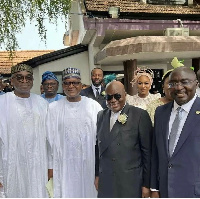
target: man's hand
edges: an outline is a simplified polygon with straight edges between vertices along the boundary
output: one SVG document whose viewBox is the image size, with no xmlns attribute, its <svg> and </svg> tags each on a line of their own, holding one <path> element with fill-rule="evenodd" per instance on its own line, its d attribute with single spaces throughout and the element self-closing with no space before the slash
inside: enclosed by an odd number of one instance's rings
<svg viewBox="0 0 200 199">
<path fill-rule="evenodd" d="M 160 196 L 159 195 L 159 191 L 152 191 L 151 194 L 151 198 L 159 198 Z"/>
<path fill-rule="evenodd" d="M 48 180 L 50 180 L 50 178 L 53 178 L 53 169 L 48 169 Z"/>
<path fill-rule="evenodd" d="M 149 198 L 150 196 L 150 189 L 145 187 L 142 187 L 142 198 Z"/>
<path fill-rule="evenodd" d="M 98 191 L 99 178 L 97 175 L 95 178 L 95 181 L 94 182 L 96 190 Z"/>
</svg>

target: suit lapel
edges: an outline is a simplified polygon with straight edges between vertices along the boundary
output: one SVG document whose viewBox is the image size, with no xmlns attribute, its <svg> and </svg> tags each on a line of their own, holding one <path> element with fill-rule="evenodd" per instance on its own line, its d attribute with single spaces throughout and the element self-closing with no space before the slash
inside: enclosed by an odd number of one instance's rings
<svg viewBox="0 0 200 199">
<path fill-rule="evenodd" d="M 172 109 L 173 103 L 174 102 L 172 102 L 168 104 L 166 111 L 163 111 L 163 117 L 161 131 L 162 129 L 164 143 L 167 155 L 169 158 L 168 146 L 168 142 L 169 126 L 169 122 Z"/>
<path fill-rule="evenodd" d="M 88 97 L 94 99 L 95 99 L 95 95 L 94 95 L 91 85 L 88 89 Z"/>
<path fill-rule="evenodd" d="M 200 110 L 200 100 L 198 97 L 194 102 L 194 103 L 189 113 L 184 125 L 181 133 L 177 144 L 175 148 L 174 153 L 173 152 L 172 157 L 174 157 L 180 149 L 181 147 L 184 143 L 190 134 L 192 133 L 193 129 L 195 129 L 195 123 L 200 122 L 200 116 L 196 114 L 196 111 Z"/>
<path fill-rule="evenodd" d="M 99 99 L 100 100 L 104 100 L 105 98 L 101 93 L 106 90 L 105 89 L 104 87 L 101 87 L 101 91 L 99 95 L 99 97 L 98 99 L 97 100 L 96 98 L 93 91 L 92 87 L 90 86 L 88 89 L 87 97 L 88 95 L 88 97 L 98 101 L 98 100 Z"/>
<path fill-rule="evenodd" d="M 115 123 L 116 124 L 114 124 L 112 129 L 111 130 L 108 144 L 109 146 L 113 140 L 114 141 L 118 135 L 121 129 L 122 125 L 117 119 Z M 123 109 L 120 114 L 126 113 L 124 114 L 128 115 L 128 113 L 129 105 L 126 105 Z"/>
<path fill-rule="evenodd" d="M 108 108 L 108 111 L 107 109 L 105 115 L 103 119 L 103 123 L 105 127 L 105 130 L 103 131 L 104 137 L 103 143 L 101 143 L 101 149 L 100 154 L 102 154 L 108 147 L 111 143 L 117 136 L 119 133 L 120 129 L 122 125 L 123 124 L 121 124 L 117 121 L 116 121 L 111 130 L 110 132 L 110 120 L 111 112 Z M 128 106 L 126 105 L 122 111 L 121 114 L 126 113 L 128 116 Z"/>
<path fill-rule="evenodd" d="M 112 127 L 110 134 L 111 132 L 111 141 L 113 141 L 115 139 L 119 132 L 120 128 L 122 124 L 118 122 L 120 121 L 117 120 L 113 126 L 113 129 Z M 128 106 L 126 105 L 123 110 L 122 110 L 120 114 L 126 113 L 124 114 L 129 115 L 127 114 L 128 110 Z"/>
<path fill-rule="evenodd" d="M 103 91 L 105 91 L 105 88 L 103 87 L 101 87 L 101 92 L 100 90 L 99 96 L 96 100 L 100 102 L 100 101 L 105 100 L 105 96 L 103 95 L 102 94 Z"/>
<path fill-rule="evenodd" d="M 105 109 L 105 114 L 103 115 L 103 119 L 102 123 L 104 130 L 102 130 L 102 134 L 101 147 L 100 154 L 101 154 L 105 151 L 108 146 L 110 137 L 110 118 L 111 112 L 108 108 L 106 111 Z"/>
</svg>

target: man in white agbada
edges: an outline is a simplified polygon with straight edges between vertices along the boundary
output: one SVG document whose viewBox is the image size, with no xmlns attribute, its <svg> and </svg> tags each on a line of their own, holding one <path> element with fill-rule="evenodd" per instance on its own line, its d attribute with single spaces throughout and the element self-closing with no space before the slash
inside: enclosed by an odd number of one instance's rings
<svg viewBox="0 0 200 199">
<path fill-rule="evenodd" d="M 50 169 L 53 169 L 53 175 L 54 197 L 58 198 L 62 197 L 67 198 L 93 198 L 98 196 L 94 186 L 95 174 L 95 154 L 96 132 L 97 113 L 102 109 L 99 103 L 98 103 L 92 99 L 79 95 L 82 87 L 81 82 L 80 71 L 75 68 L 68 68 L 63 71 L 63 89 L 66 95 L 66 97 L 56 102 L 51 103 L 50 105 L 47 123 L 49 141 L 52 148 L 53 160 L 50 164 Z"/>
<path fill-rule="evenodd" d="M 29 92 L 33 85 L 33 72 L 30 66 L 23 64 L 19 64 L 11 68 L 11 82 L 15 89 L 14 92 L 9 92 L 0 96 L 0 170 L 0 177 L 1 195 L 3 191 L 4 197 L 13 198 L 22 198 L 47 197 L 46 186 L 48 175 L 46 136 L 45 122 L 48 106 L 48 102 L 38 95 Z"/>
</svg>

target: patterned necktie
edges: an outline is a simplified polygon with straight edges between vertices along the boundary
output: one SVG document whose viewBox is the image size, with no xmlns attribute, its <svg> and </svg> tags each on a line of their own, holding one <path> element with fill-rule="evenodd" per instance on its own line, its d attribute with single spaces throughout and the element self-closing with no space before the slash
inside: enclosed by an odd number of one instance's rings
<svg viewBox="0 0 200 199">
<path fill-rule="evenodd" d="M 96 90 L 96 97 L 98 100 L 99 96 L 99 88 L 95 88 Z"/>
<path fill-rule="evenodd" d="M 174 151 L 176 138 L 177 137 L 178 129 L 180 124 L 181 118 L 181 113 L 183 109 L 180 107 L 177 108 L 177 113 L 174 121 L 172 125 L 172 126 L 169 138 L 169 153 L 170 157 L 171 157 Z"/>
</svg>

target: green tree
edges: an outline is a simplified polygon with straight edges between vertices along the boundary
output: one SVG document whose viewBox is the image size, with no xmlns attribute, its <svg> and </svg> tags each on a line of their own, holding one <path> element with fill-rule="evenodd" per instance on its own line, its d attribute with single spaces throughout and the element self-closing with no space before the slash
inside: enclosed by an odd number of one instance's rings
<svg viewBox="0 0 200 199">
<path fill-rule="evenodd" d="M 17 41 L 16 34 L 21 32 L 25 25 L 26 20 L 29 19 L 31 23 L 31 21 L 36 21 L 36 23 L 41 40 L 45 41 L 46 37 L 46 33 L 45 22 L 48 19 L 50 23 L 57 24 L 57 19 L 62 17 L 65 21 L 71 5 L 71 0 L 0 0 L 0 47 L 5 46 L 6 50 L 11 51 L 15 50 L 19 47 Z"/>
</svg>

